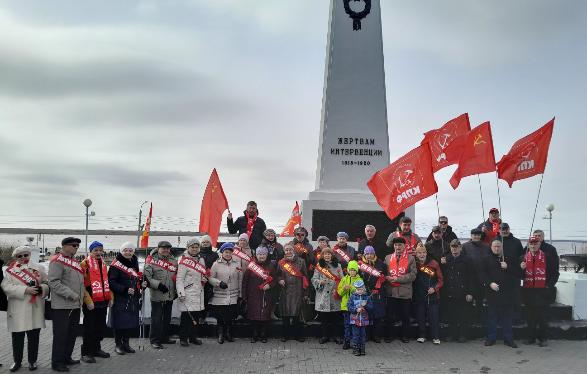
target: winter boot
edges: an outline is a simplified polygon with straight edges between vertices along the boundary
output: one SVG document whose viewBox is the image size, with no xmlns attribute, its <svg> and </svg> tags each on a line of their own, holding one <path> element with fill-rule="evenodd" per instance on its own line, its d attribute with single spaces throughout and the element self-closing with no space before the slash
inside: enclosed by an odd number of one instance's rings
<svg viewBox="0 0 587 374">
<path fill-rule="evenodd" d="M 232 325 L 230 324 L 226 326 L 226 331 L 225 340 L 228 342 L 234 342 L 234 339 L 232 333 Z"/>
<path fill-rule="evenodd" d="M 131 353 L 131 354 L 136 352 L 131 346 L 130 348 L 129 342 L 129 338 L 123 338 L 122 341 L 122 349 L 127 353 Z"/>
<path fill-rule="evenodd" d="M 343 350 L 347 350 L 351 347 L 350 342 L 351 341 L 345 340 L 344 341 L 342 348 Z"/>
<path fill-rule="evenodd" d="M 364 357 L 365 353 L 365 347 L 363 344 L 360 349 L 360 355 L 363 355 Z"/>
<path fill-rule="evenodd" d="M 223 329 L 224 331 L 223 325 L 217 325 L 217 340 L 219 344 L 223 344 L 224 342 L 224 334 Z"/>
<path fill-rule="evenodd" d="M 353 349 L 352 354 L 356 356 L 360 356 L 361 355 L 360 351 L 361 352 L 359 347 L 358 346 L 354 346 Z"/>
</svg>

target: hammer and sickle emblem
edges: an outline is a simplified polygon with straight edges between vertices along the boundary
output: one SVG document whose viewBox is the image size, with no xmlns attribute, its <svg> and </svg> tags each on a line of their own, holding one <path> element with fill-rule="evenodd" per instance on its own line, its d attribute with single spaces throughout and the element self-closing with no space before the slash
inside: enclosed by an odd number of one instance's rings
<svg viewBox="0 0 587 374">
<path fill-rule="evenodd" d="M 438 140 L 438 145 L 439 145 L 441 149 L 445 149 L 445 148 L 448 144 L 448 140 L 451 136 L 452 135 L 444 133 L 446 134 L 442 134 L 441 137 L 442 141 Z"/>
<path fill-rule="evenodd" d="M 405 170 L 404 173 L 405 175 L 403 179 L 401 175 L 399 176 L 398 177 L 400 188 L 402 188 L 408 185 L 412 184 L 412 182 L 410 179 L 411 174 L 413 174 L 413 171 L 411 170 Z"/>
<path fill-rule="evenodd" d="M 474 146 L 481 145 L 479 144 L 485 143 L 487 142 L 483 140 L 483 136 L 480 133 L 476 135 L 474 141 Z"/>
</svg>

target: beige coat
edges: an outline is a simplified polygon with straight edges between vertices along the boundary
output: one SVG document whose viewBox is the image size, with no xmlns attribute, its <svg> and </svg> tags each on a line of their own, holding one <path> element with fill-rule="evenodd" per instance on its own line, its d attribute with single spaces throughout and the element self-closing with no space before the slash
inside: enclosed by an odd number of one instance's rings
<svg viewBox="0 0 587 374">
<path fill-rule="evenodd" d="M 44 297 L 48 295 L 49 291 L 49 287 L 47 284 L 47 276 L 41 266 L 34 264 L 22 265 L 22 268 L 28 268 L 30 272 L 36 272 L 40 275 L 41 285 L 43 291 L 42 295 L 37 295 L 35 303 L 30 303 L 32 296 L 25 293 L 27 286 L 14 276 L 6 272 L 3 280 L 1 286 L 7 296 L 8 301 L 7 316 L 7 326 L 8 332 L 21 332 L 45 327 L 44 311 L 45 307 Z"/>
<path fill-rule="evenodd" d="M 238 299 L 241 295 L 242 274 L 245 269 L 241 269 L 241 260 L 234 257 L 228 262 L 221 257 L 211 266 L 211 276 L 208 280 L 213 287 L 213 292 L 214 294 L 210 302 L 211 305 L 232 305 L 237 304 Z M 221 289 L 219 285 L 221 281 L 225 282 L 228 286 L 228 289 Z"/>
<path fill-rule="evenodd" d="M 201 273 L 186 266 L 179 265 L 177 274 L 176 287 L 179 299 L 178 304 L 180 311 L 199 311 L 204 310 L 205 306 L 204 301 L 204 289 L 202 282 L 204 278 Z M 203 258 L 189 256 L 188 254 L 184 254 L 184 256 L 198 262 L 205 267 L 205 262 Z M 185 301 L 180 299 L 185 296 Z M 181 257 L 179 262 L 181 262 Z"/>
<path fill-rule="evenodd" d="M 400 299 L 411 299 L 413 291 L 413 283 L 416 278 L 417 270 L 415 258 L 413 255 L 408 255 L 408 269 L 406 273 L 402 276 L 398 277 L 396 282 L 399 283 L 399 286 L 393 286 L 388 282 L 386 282 L 386 291 L 387 296 Z M 385 257 L 385 264 L 387 268 L 389 264 L 392 256 L 392 254 Z M 396 259 L 399 265 L 399 258 Z"/>
</svg>

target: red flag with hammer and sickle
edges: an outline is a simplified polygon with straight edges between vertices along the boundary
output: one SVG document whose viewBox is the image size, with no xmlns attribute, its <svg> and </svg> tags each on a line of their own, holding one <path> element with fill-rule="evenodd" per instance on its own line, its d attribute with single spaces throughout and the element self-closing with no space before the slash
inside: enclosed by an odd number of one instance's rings
<svg viewBox="0 0 587 374">
<path fill-rule="evenodd" d="M 466 137 L 464 147 L 459 159 L 458 167 L 449 181 L 454 190 L 458 187 L 462 178 L 476 174 L 491 172 L 496 170 L 494 151 L 490 123 L 486 122 L 469 131 Z"/>
</svg>

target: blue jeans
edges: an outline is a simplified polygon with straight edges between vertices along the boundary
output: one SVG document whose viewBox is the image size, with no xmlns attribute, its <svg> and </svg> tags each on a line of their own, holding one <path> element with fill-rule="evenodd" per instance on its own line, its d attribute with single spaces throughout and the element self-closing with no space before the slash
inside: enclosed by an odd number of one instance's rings
<svg viewBox="0 0 587 374">
<path fill-rule="evenodd" d="M 428 319 L 428 323 L 430 331 L 430 339 L 439 339 L 439 304 L 435 302 L 428 303 L 425 301 L 416 304 L 416 315 L 418 323 L 419 331 L 419 338 L 426 338 L 426 322 Z"/>
<path fill-rule="evenodd" d="M 352 328 L 350 322 L 350 313 L 346 311 L 343 312 L 344 326 L 344 341 L 346 341 L 350 342 L 352 338 Z"/>
<path fill-rule="evenodd" d="M 513 315 L 513 306 L 495 306 L 489 305 L 487 309 L 487 340 L 491 341 L 495 341 L 497 336 L 497 325 L 499 319 L 503 332 L 503 337 L 504 341 L 512 341 L 513 339 L 512 321 Z"/>
<path fill-rule="evenodd" d="M 361 326 L 351 325 L 352 329 L 352 343 L 353 347 L 358 348 L 364 347 L 366 339 L 366 326 Z"/>
</svg>

